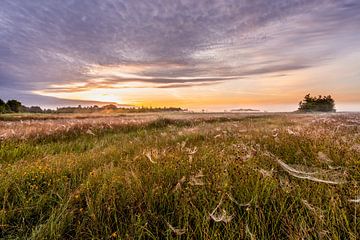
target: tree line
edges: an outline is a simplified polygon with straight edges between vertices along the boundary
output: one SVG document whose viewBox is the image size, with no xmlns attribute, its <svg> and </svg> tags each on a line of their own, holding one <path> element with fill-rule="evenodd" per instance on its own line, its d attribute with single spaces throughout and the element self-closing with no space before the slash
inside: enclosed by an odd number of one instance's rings
<svg viewBox="0 0 360 240">
<path fill-rule="evenodd" d="M 84 106 L 79 105 L 76 107 L 59 107 L 56 109 L 43 109 L 38 106 L 34 106 L 28 107 L 23 105 L 20 101 L 13 99 L 5 102 L 0 98 L 0 114 L 7 113 L 88 113 L 104 111 L 113 111 L 133 113 L 145 112 L 178 111 L 186 111 L 186 109 L 175 107 L 120 107 L 120 108 L 115 105 L 111 104 L 100 107 L 96 105 L 82 107 Z M 314 97 L 310 96 L 310 94 L 307 94 L 302 101 L 299 102 L 298 112 L 335 112 L 335 102 L 331 95 Z"/>
<path fill-rule="evenodd" d="M 147 112 L 172 111 L 185 111 L 184 109 L 175 107 L 134 107 L 136 106 L 128 107 L 120 107 L 120 108 L 115 105 L 111 104 L 100 107 L 96 105 L 90 106 L 83 106 L 79 105 L 76 107 L 59 107 L 55 109 L 43 109 L 38 106 L 32 106 L 28 107 L 23 105 L 20 101 L 13 99 L 6 102 L 0 99 L 0 114 L 9 113 L 89 113 L 105 111 L 115 111 L 132 113 Z"/>
</svg>

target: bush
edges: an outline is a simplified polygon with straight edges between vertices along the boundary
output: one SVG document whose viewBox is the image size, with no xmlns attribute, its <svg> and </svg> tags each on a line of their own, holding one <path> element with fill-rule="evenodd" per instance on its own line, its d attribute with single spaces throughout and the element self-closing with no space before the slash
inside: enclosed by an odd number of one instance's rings
<svg viewBox="0 0 360 240">
<path fill-rule="evenodd" d="M 320 94 L 318 97 L 311 97 L 308 93 L 304 98 L 304 100 L 299 103 L 299 108 L 298 110 L 302 112 L 335 112 L 335 102 L 330 95 L 322 97 Z"/>
</svg>

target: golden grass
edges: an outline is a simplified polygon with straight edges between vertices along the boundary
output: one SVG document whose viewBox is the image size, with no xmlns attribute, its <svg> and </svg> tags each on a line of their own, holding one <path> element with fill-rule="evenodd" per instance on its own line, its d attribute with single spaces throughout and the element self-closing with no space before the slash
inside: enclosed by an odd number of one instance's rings
<svg viewBox="0 0 360 240">
<path fill-rule="evenodd" d="M 4 138 L 0 145 L 0 238 L 41 239 L 261 239 L 356 239 L 360 230 L 358 215 L 359 210 L 360 154 L 360 114 L 334 114 L 312 115 L 282 114 L 245 115 L 239 114 L 183 114 L 141 114 L 134 116 L 108 116 L 100 118 L 41 120 L 2 122 L 0 132 L 13 130 L 16 134 Z M 64 124 L 64 129 L 49 131 Z"/>
</svg>

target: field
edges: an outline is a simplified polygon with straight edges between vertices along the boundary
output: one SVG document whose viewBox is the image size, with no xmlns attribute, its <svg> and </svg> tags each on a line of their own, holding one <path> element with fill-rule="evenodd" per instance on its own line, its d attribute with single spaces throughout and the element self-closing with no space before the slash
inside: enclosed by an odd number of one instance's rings
<svg viewBox="0 0 360 240">
<path fill-rule="evenodd" d="M 10 115 L 3 117 L 0 126 L 0 238 L 12 239 L 239 239 L 359 239 L 360 233 L 360 173 L 360 114 L 232 114 L 152 113 L 148 114 L 99 115 Z"/>
</svg>

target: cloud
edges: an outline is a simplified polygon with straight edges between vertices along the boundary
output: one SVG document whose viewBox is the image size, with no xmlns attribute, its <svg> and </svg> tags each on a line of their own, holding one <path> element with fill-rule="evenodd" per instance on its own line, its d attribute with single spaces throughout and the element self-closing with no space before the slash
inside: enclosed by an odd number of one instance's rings
<svg viewBox="0 0 360 240">
<path fill-rule="evenodd" d="M 94 89 L 139 89 L 150 88 L 154 89 L 159 88 L 179 88 L 183 87 L 206 86 L 218 84 L 224 82 L 220 79 L 213 78 L 209 79 L 190 79 L 186 80 L 170 79 L 160 79 L 164 82 L 159 85 L 159 79 L 157 79 L 156 84 L 147 84 L 136 79 L 107 79 L 101 82 L 95 82 L 87 81 L 80 85 L 77 83 L 61 85 L 52 86 L 41 91 L 43 93 L 59 93 L 57 92 L 66 93 L 73 93 L 87 91 Z M 121 81 L 124 84 L 116 84 Z"/>
<path fill-rule="evenodd" d="M 209 85 L 251 77 L 255 75 L 285 75 L 291 71 L 299 71 L 326 64 L 341 55 L 347 54 L 355 48 L 360 49 L 359 38 L 360 2 L 356 0 L 337 1 L 333 0 L 283 0 L 265 1 L 243 0 L 177 0 L 173 1 L 151 0 L 100 0 L 78 1 L 69 0 L 57 1 L 40 0 L 34 1 L 2 0 L 0 14 L 0 89 L 12 89 L 24 91 L 85 91 L 91 88 L 125 87 L 130 82 L 140 82 L 149 84 L 154 88 L 173 88 Z M 75 83 L 74 87 L 65 86 Z M 97 72 L 90 72 L 97 68 Z"/>
<path fill-rule="evenodd" d="M 37 106 L 41 105 L 43 107 L 47 108 L 51 108 L 71 106 L 76 106 L 80 105 L 87 106 L 97 105 L 100 106 L 108 104 L 112 104 L 115 102 L 99 101 L 92 101 L 80 100 L 64 99 L 55 97 L 45 96 L 35 94 L 31 94 L 21 91 L 8 91 L 4 91 L 0 89 L 0 95 L 2 100 L 6 101 L 14 98 L 22 102 L 22 103 L 26 103 L 29 106 Z"/>
</svg>

